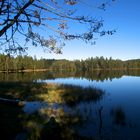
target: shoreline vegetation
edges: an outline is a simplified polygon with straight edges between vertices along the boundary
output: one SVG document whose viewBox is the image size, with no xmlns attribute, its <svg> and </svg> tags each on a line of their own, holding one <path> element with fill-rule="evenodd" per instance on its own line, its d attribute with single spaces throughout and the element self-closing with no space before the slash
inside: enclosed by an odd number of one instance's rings
<svg viewBox="0 0 140 140">
<path fill-rule="evenodd" d="M 66 104 L 71 106 L 75 105 L 80 102 L 85 101 L 83 102 L 90 101 L 97 101 L 102 97 L 104 93 L 105 92 L 100 89 L 95 88 L 97 87 L 84 87 L 73 85 L 69 85 L 50 83 L 42 83 L 22 82 L 10 82 L 2 83 L 1 81 L 0 86 L 0 103 L 2 104 L 13 105 L 21 107 L 25 105 L 27 101 L 37 101 L 46 102 L 50 104 L 55 103 L 62 104 Z"/>
<path fill-rule="evenodd" d="M 96 70 L 119 70 L 136 69 L 140 69 L 140 59 L 127 60 L 113 59 L 110 57 L 111 58 L 97 57 L 93 58 L 93 57 L 83 60 L 70 60 L 62 59 L 58 60 L 54 59 L 43 59 L 45 58 L 37 59 L 35 56 L 34 58 L 30 56 L 21 56 L 13 57 L 9 55 L 0 54 L 0 72 L 33 72 L 53 70 L 62 70 L 81 71 L 88 71 L 90 72 Z"/>
</svg>

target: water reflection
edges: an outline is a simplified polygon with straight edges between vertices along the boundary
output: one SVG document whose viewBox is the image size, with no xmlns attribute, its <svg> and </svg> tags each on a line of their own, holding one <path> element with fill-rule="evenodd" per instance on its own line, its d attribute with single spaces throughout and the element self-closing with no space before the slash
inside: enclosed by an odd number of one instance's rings
<svg viewBox="0 0 140 140">
<path fill-rule="evenodd" d="M 29 140 L 39 139 L 43 140 L 48 139 L 65 139 L 63 140 L 68 139 L 68 140 L 75 139 L 73 140 L 81 139 L 85 140 L 90 139 L 90 140 L 99 139 L 99 140 L 103 139 L 108 140 L 108 139 L 112 140 L 125 139 L 139 139 L 139 136 L 136 130 L 138 129 L 133 123 L 129 121 L 123 109 L 124 108 L 117 107 L 113 108 L 107 115 L 106 112 L 106 108 L 105 110 L 103 106 L 101 106 L 97 108 L 91 103 L 86 103 L 83 108 L 82 104 L 77 105 L 74 109 L 68 106 L 60 106 L 56 108 L 53 105 L 46 108 L 41 108 L 36 112 L 35 112 L 31 115 L 27 115 L 27 113 L 24 117 L 24 127 Z M 108 118 L 105 117 L 108 116 Z"/>
<path fill-rule="evenodd" d="M 9 97 L 15 99 L 17 98 L 25 100 L 25 105 L 22 110 L 26 113 L 19 116 L 22 120 L 22 129 L 20 133 L 16 135 L 16 140 L 20 137 L 22 136 L 30 140 L 40 139 L 44 139 L 49 136 L 49 139 L 55 138 L 62 139 L 71 139 L 87 137 L 88 136 L 83 136 L 78 133 L 77 134 L 76 127 L 81 124 L 82 124 L 88 120 L 89 112 L 88 114 L 88 109 L 86 109 L 82 110 L 82 105 L 79 105 L 85 103 L 90 103 L 90 102 L 94 103 L 102 99 L 102 98 L 105 93 L 100 89 L 89 87 L 84 88 L 84 87 L 69 85 L 49 84 L 33 83 L 29 83 L 23 82 L 25 83 L 18 83 L 4 82 L 3 84 L 2 82 L 1 90 L 0 94 L 4 97 Z M 28 93 L 26 93 L 26 96 L 24 95 L 25 91 L 31 91 Z M 52 131 L 53 129 L 53 133 L 56 132 L 52 136 Z M 4 109 L 8 110 L 8 106 Z M 9 87 L 10 88 L 6 89 L 6 84 L 8 88 Z"/>
<path fill-rule="evenodd" d="M 112 109 L 110 115 L 111 113 L 111 115 L 113 119 L 113 123 L 117 125 L 125 126 L 126 124 L 126 116 L 124 110 L 123 111 L 122 107 L 119 107 Z"/>
<path fill-rule="evenodd" d="M 80 127 L 81 129 L 82 127 L 83 131 L 88 124 L 89 120 L 90 118 L 90 120 L 94 118 L 93 116 L 89 116 L 89 110 L 84 110 L 83 112 L 80 108 L 79 112 L 77 109 L 73 110 L 70 111 L 70 109 L 66 110 L 63 108 L 56 108 L 58 109 L 50 108 L 43 108 L 38 111 L 38 112 L 28 116 L 28 118 L 26 115 L 26 117 L 28 121 L 24 121 L 24 125 L 27 131 L 28 138 L 31 140 L 38 139 L 69 139 L 93 139 L 99 137 L 94 135 L 93 134 L 89 136 L 84 133 L 82 135 L 79 131 Z M 100 132 L 99 136 L 101 134 Z"/>
<path fill-rule="evenodd" d="M 63 70 L 51 71 L 41 72 L 37 72 L 17 73 L 0 73 L 0 81 L 4 81 L 11 82 L 11 81 L 16 82 L 14 81 L 23 82 L 27 82 L 35 81 L 33 82 L 40 81 L 49 79 L 62 78 L 68 78 L 72 77 L 77 78 L 85 78 L 92 81 L 94 80 L 98 81 L 111 80 L 115 78 L 120 78 L 125 75 L 130 76 L 140 76 L 140 70 L 132 70 L 126 69 L 124 70 L 95 70 L 90 72 L 82 71 L 67 71 Z"/>
<path fill-rule="evenodd" d="M 26 101 L 24 108 L 5 105 L 0 105 L 0 113 L 2 114 L 0 117 L 0 130 L 4 136 L 4 134 L 8 134 L 7 138 L 19 140 L 19 139 L 38 140 L 51 139 L 86 140 L 90 139 L 99 140 L 139 140 L 140 136 L 139 132 L 140 128 L 140 113 L 139 109 L 140 105 L 140 89 L 139 85 L 140 79 L 140 71 L 131 71 L 126 70 L 122 71 L 93 71 L 92 73 L 80 72 L 62 72 L 32 73 L 34 74 L 29 73 L 17 74 L 17 76 L 11 74 L 4 77 L 1 73 L 0 75 L 1 79 L 0 86 L 0 96 L 4 98 L 20 99 Z M 48 81 L 59 83 L 59 84 L 44 83 Z M 132 77 L 122 75 L 134 75 Z M 11 132 L 8 131 L 10 127 Z"/>
</svg>

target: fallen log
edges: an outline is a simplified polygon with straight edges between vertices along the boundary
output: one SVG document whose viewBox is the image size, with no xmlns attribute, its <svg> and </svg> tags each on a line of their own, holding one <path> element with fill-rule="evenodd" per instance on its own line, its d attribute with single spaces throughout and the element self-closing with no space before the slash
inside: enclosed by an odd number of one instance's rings
<svg viewBox="0 0 140 140">
<path fill-rule="evenodd" d="M 19 106 L 24 106 L 25 105 L 25 101 L 16 100 L 14 99 L 10 99 L 0 98 L 0 104 L 12 105 Z"/>
</svg>

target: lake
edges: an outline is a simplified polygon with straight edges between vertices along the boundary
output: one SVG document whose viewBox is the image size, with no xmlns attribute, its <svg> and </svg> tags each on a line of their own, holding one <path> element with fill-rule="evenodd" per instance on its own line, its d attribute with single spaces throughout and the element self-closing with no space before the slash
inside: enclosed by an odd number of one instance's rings
<svg viewBox="0 0 140 140">
<path fill-rule="evenodd" d="M 39 125 L 47 123 L 52 116 L 58 124 L 59 123 L 60 127 L 63 128 L 64 138 L 71 139 L 74 134 L 74 139 L 88 139 L 111 140 L 140 140 L 140 110 L 139 112 L 140 104 L 140 71 L 136 70 L 131 71 L 125 70 L 123 71 L 94 71 L 90 73 L 82 72 L 70 72 L 62 71 L 38 73 L 21 73 L 13 74 L 15 73 L 7 74 L 0 74 L 0 82 L 24 82 L 29 81 L 35 83 L 54 83 L 62 85 L 69 85 L 73 87 L 82 87 L 85 92 L 89 88 L 88 93 L 93 87 L 98 93 L 99 98 L 91 98 L 91 100 L 85 96 L 86 92 L 80 95 L 84 97 L 84 99 L 79 97 L 75 104 L 70 105 L 66 103 L 60 102 L 55 101 L 50 103 L 45 101 L 33 100 L 28 100 L 25 105 L 22 109 L 25 115 L 24 120 L 26 122 L 30 120 L 30 123 L 33 122 L 33 128 L 35 124 L 36 132 L 32 131 L 30 132 L 35 133 L 40 132 Z M 80 93 L 75 92 L 71 95 L 73 96 Z M 17 135 L 17 137 L 21 136 L 22 132 Z M 70 95 L 67 96 L 70 98 Z"/>
</svg>

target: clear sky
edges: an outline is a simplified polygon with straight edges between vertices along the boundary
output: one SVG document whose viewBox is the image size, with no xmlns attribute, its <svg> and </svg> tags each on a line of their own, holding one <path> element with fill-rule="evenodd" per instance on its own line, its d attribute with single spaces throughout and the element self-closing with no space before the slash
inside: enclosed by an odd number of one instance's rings
<svg viewBox="0 0 140 140">
<path fill-rule="evenodd" d="M 90 57 L 102 56 L 107 57 L 118 58 L 123 60 L 130 59 L 140 58 L 140 0 L 117 0 L 112 4 L 108 6 L 107 7 L 105 11 L 100 11 L 90 7 L 93 5 L 93 0 L 81 0 L 79 7 L 83 5 L 83 9 L 80 10 L 83 11 L 87 13 L 87 15 L 91 15 L 96 17 L 100 17 L 101 15 L 104 20 L 104 28 L 107 29 L 115 29 L 118 31 L 112 36 L 107 36 L 99 37 L 96 43 L 97 44 L 92 46 L 92 45 L 84 43 L 83 41 L 79 41 L 75 40 L 75 41 L 66 42 L 66 46 L 63 49 L 63 54 L 60 55 L 52 53 L 51 54 L 47 52 L 44 53 L 40 48 L 36 49 L 38 48 L 33 49 L 33 48 L 29 49 L 28 54 L 33 56 L 36 55 L 38 59 L 39 58 L 43 58 L 52 59 L 52 58 L 59 59 L 67 59 L 71 60 L 78 59 L 84 59 Z M 73 26 L 73 30 L 78 30 L 76 26 L 72 25 Z M 86 5 L 83 4 L 85 1 Z"/>
</svg>

